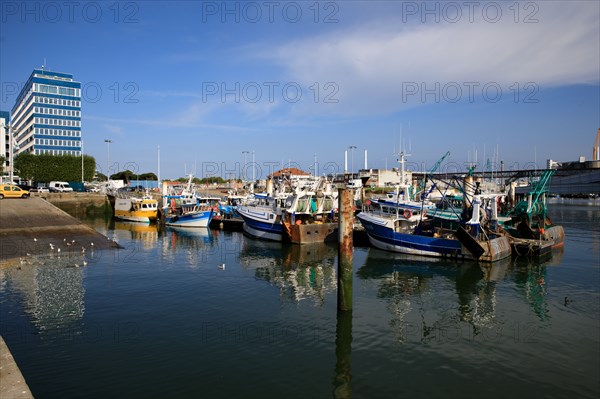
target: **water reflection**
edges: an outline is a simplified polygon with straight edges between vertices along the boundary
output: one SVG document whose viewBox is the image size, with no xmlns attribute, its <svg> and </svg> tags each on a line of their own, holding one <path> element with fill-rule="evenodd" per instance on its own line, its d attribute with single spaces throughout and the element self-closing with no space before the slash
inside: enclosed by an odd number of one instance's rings
<svg viewBox="0 0 600 399">
<path fill-rule="evenodd" d="M 249 239 L 245 239 L 239 255 L 240 267 L 247 269 L 254 269 L 256 278 L 270 283 L 279 287 L 281 299 L 285 301 L 299 302 L 305 300 L 312 300 L 316 305 L 321 306 L 327 293 L 335 293 L 337 285 L 337 279 L 335 261 L 337 254 L 337 247 L 325 244 L 294 245 L 290 244 Z"/>
<path fill-rule="evenodd" d="M 60 255 L 56 254 L 39 256 L 31 255 L 25 258 L 3 263 L 0 278 L 2 290 L 14 291 L 20 298 L 23 303 L 24 312 L 30 316 L 33 324 L 40 333 L 45 331 L 68 328 L 79 324 L 84 315 L 85 308 L 84 303 L 85 290 L 84 285 L 84 271 L 87 266 L 88 260 L 85 254 L 71 253 Z"/>
<path fill-rule="evenodd" d="M 112 230 L 122 239 L 129 239 L 142 244 L 143 248 L 148 249 L 153 248 L 158 240 L 159 234 L 159 228 L 157 224 L 151 223 L 140 223 L 130 222 L 111 220 L 108 226 L 108 230 Z M 124 232 L 130 234 L 121 234 Z"/>
<path fill-rule="evenodd" d="M 336 399 L 342 399 L 351 398 L 351 360 L 352 338 L 352 311 L 338 311 L 337 315 L 336 332 L 336 346 L 335 350 L 336 356 L 336 361 L 333 385 L 333 397 Z"/>
<path fill-rule="evenodd" d="M 429 260 L 381 251 L 371 248 L 364 264 L 356 273 L 359 278 L 367 280 L 377 280 L 377 297 L 384 301 L 392 318 L 389 324 L 400 342 L 404 342 L 417 332 L 421 340 L 426 340 L 440 331 L 459 328 L 458 323 L 468 323 L 471 327 L 469 334 L 477 335 L 487 328 L 496 328 L 501 321 L 497 321 L 498 290 L 504 283 L 514 280 L 523 298 L 540 320 L 546 320 L 550 317 L 546 296 L 546 266 L 560 261 L 561 251 L 556 252 L 558 258 L 551 258 L 546 263 L 533 259 L 508 259 L 488 265 L 470 262 L 460 263 L 435 259 Z M 449 289 L 449 285 L 454 285 L 454 290 Z M 452 291 L 456 296 L 452 297 Z"/>
<path fill-rule="evenodd" d="M 167 227 L 161 237 L 161 252 L 164 260 L 174 264 L 182 263 L 176 258 L 181 257 L 185 258 L 185 263 L 194 268 L 207 261 L 209 253 L 214 252 L 215 239 L 211 230 L 204 228 L 193 229 L 187 228 Z"/>
</svg>

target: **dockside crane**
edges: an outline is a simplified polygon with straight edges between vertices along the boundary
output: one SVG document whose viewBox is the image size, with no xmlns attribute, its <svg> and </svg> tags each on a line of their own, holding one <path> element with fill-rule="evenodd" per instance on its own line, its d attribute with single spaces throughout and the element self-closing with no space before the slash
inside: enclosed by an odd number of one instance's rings
<svg viewBox="0 0 600 399">
<path fill-rule="evenodd" d="M 435 172 L 439 167 L 444 160 L 446 158 L 450 155 L 450 151 L 447 151 L 434 165 L 428 172 L 426 172 L 424 177 L 417 191 L 417 193 L 424 193 L 426 187 L 427 181 L 427 174 L 431 174 Z M 422 194 L 421 197 L 423 197 Z"/>
</svg>

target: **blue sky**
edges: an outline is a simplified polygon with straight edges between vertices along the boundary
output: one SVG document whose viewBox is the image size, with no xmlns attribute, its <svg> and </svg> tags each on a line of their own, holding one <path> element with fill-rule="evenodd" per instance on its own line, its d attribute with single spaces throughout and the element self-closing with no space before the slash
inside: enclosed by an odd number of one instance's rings
<svg viewBox="0 0 600 399">
<path fill-rule="evenodd" d="M 99 170 L 105 171 L 108 159 L 107 139 L 111 139 L 110 158 L 114 168 L 156 173 L 160 146 L 161 178 L 176 178 L 188 173 L 237 176 L 254 151 L 258 178 L 284 164 L 310 170 L 316 158 L 319 173 L 343 170 L 344 150 L 356 145 L 347 162 L 362 167 L 364 150 L 368 149 L 369 167 L 393 167 L 400 145 L 408 153 L 412 170 L 429 170 L 446 151 L 452 152 L 447 161 L 462 167 L 476 156 L 481 168 L 497 154 L 507 168 L 544 167 L 546 160 L 571 161 L 583 156 L 590 159 L 600 117 L 600 1 L 479 2 L 407 2 L 379 1 L 323 2 L 179 2 L 143 1 L 121 2 L 38 2 L 2 1 L 0 19 L 0 79 L 2 86 L 0 109 L 11 110 L 15 100 L 14 86 L 23 84 L 33 69 L 45 63 L 50 70 L 71 73 L 83 85 L 82 126 L 85 153 L 95 156 Z"/>
</svg>

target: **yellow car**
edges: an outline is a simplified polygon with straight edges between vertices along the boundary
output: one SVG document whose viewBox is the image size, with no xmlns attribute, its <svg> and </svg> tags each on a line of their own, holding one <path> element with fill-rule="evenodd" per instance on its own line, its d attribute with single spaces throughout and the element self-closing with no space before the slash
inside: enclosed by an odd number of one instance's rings
<svg viewBox="0 0 600 399">
<path fill-rule="evenodd" d="M 21 188 L 15 185 L 7 184 L 2 184 L 0 187 L 0 199 L 7 198 L 28 198 L 30 195 L 29 191 L 21 189 Z"/>
</svg>

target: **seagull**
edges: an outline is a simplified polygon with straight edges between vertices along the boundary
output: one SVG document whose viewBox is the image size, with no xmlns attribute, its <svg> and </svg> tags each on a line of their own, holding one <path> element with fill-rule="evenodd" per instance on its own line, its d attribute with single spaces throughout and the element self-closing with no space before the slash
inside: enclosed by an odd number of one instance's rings
<svg viewBox="0 0 600 399">
<path fill-rule="evenodd" d="M 94 246 L 94 243 L 92 242 L 91 241 L 90 246 Z"/>
<path fill-rule="evenodd" d="M 60 253 L 61 249 L 59 248 L 57 248 L 57 252 Z"/>
<path fill-rule="evenodd" d="M 82 246 L 81 251 L 82 254 L 85 254 L 86 250 L 84 246 Z"/>
<path fill-rule="evenodd" d="M 223 264 L 219 264 L 218 267 L 219 269 L 224 270 L 225 268 L 225 263 L 221 263 Z"/>
<path fill-rule="evenodd" d="M 54 245 L 51 243 L 49 243 L 49 245 L 52 251 L 53 249 L 54 251 Z"/>
<path fill-rule="evenodd" d="M 83 266 L 87 266 L 88 262 L 84 260 L 83 261 Z"/>
<path fill-rule="evenodd" d="M 34 242 L 36 242 L 38 241 L 37 238 L 34 237 L 33 241 L 34 239 Z"/>
<path fill-rule="evenodd" d="M 569 299 L 569 298 L 565 296 L 564 301 L 565 306 L 574 301 L 575 300 Z"/>
</svg>

